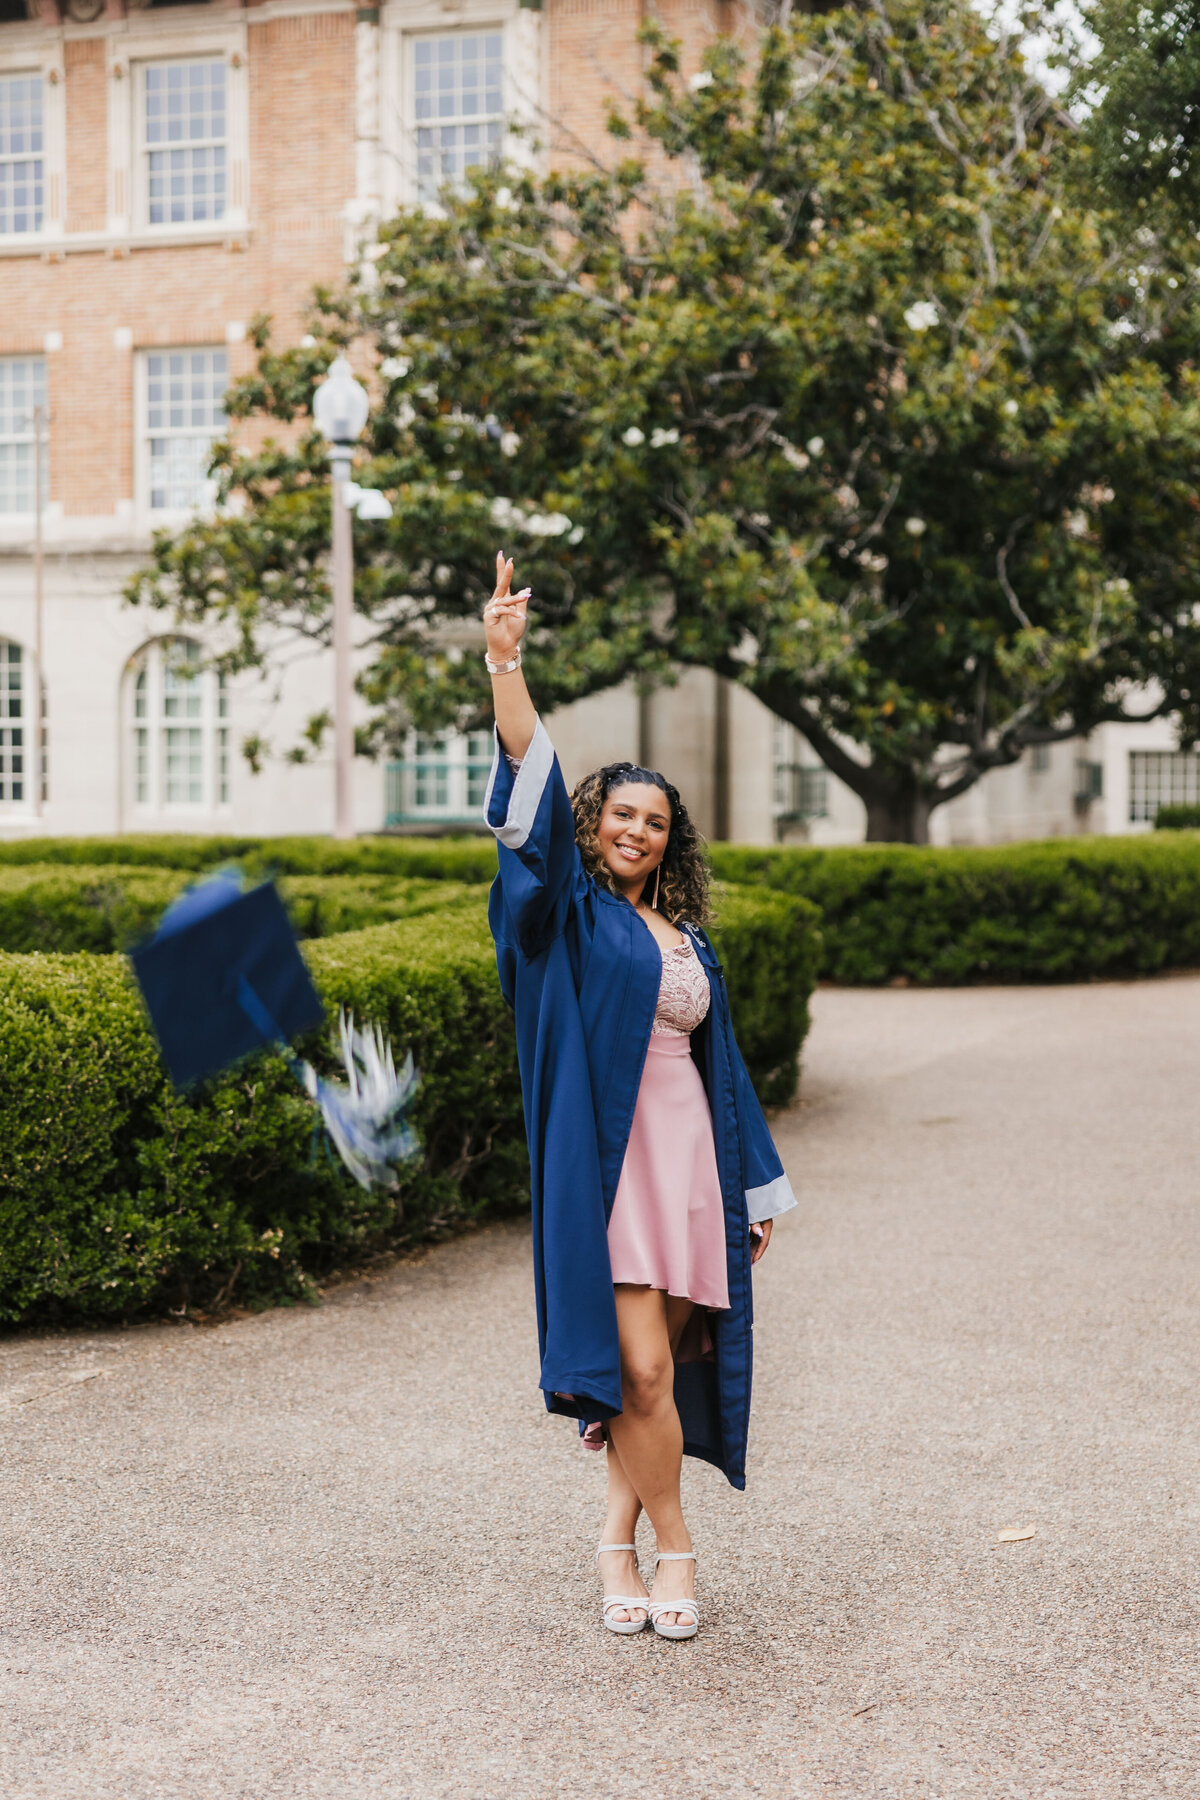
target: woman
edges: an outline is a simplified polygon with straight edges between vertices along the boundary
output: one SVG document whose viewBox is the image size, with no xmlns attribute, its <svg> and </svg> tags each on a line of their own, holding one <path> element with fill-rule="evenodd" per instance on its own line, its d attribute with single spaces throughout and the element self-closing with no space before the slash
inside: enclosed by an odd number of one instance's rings
<svg viewBox="0 0 1200 1800">
<path fill-rule="evenodd" d="M 569 799 L 552 747 L 530 699 L 520 664 L 529 589 L 511 594 L 513 563 L 498 555 L 496 589 L 483 614 L 498 741 L 484 810 L 498 841 L 500 870 L 488 906 L 502 988 L 514 1010 L 530 1158 L 541 1383 L 549 1410 L 579 1418 L 586 1443 L 607 1440 L 608 1512 L 600 1549 L 603 1624 L 622 1635 L 650 1625 L 663 1638 L 695 1636 L 694 1553 L 679 1498 L 683 1452 L 711 1461 L 742 1489 L 751 1374 L 751 1265 L 767 1250 L 773 1217 L 796 1204 L 732 1035 L 720 964 L 699 925 L 706 911 L 707 876 L 697 834 L 675 790 L 659 774 L 628 764 L 613 764 L 584 779 Z M 633 1537 L 643 1509 L 658 1537 L 653 1592 L 648 1595 L 639 1573 Z"/>
</svg>

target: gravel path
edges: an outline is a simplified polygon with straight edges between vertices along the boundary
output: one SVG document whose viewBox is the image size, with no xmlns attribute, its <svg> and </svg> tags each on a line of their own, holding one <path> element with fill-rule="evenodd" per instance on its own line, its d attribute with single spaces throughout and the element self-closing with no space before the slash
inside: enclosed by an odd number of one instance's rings
<svg viewBox="0 0 1200 1800">
<path fill-rule="evenodd" d="M 0 1343 L 0 1794 L 7 1800 L 589 1800 L 621 1794 L 973 1800 L 1187 1796 L 1200 1792 L 1200 1664 L 1196 1568 L 1200 1298 L 1196 1171 L 1200 1156 L 1200 983 L 1185 980 L 1064 990 L 819 993 L 803 1103 L 778 1130 L 803 1206 L 783 1223 L 758 1279 L 758 1378 L 748 1494 L 738 1497 L 708 1468 L 687 1469 L 704 1611 L 701 1637 L 683 1646 L 602 1633 L 589 1560 L 600 1520 L 601 1468 L 540 1408 L 525 1232 L 491 1229 L 382 1277 L 335 1291 L 321 1310 L 283 1311 L 222 1326 L 14 1339 Z M 999 1530 L 1030 1526 L 1033 1539 L 998 1546 Z"/>
</svg>

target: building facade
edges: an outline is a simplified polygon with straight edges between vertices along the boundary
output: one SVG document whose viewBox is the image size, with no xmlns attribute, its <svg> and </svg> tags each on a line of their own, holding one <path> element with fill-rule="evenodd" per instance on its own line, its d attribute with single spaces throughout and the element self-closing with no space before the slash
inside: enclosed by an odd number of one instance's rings
<svg viewBox="0 0 1200 1800">
<path fill-rule="evenodd" d="M 281 755 L 332 696 L 331 657 L 306 645 L 280 643 L 268 677 L 221 678 L 206 665 L 204 641 L 120 599 L 156 528 L 175 528 L 207 500 L 206 457 L 224 428 L 223 389 L 250 365 L 249 322 L 267 312 L 278 343 L 299 338 L 313 286 L 338 281 L 380 215 L 425 197 L 497 151 L 563 161 L 603 145 L 607 107 L 640 85 L 639 0 L 385 0 L 378 8 L 323 0 L 148 0 L 0 0 L 0 835 L 141 830 L 322 831 L 332 827 L 333 775 L 328 753 L 299 766 Z M 681 785 L 707 833 L 749 840 L 853 841 L 863 834 L 863 808 L 751 697 L 695 670 L 648 700 L 622 689 L 560 713 L 554 726 L 569 779 L 616 755 L 656 761 Z M 1195 759 L 1173 757 L 1166 730 L 1151 726 L 1142 741 L 1110 733 L 995 777 L 936 818 L 935 835 L 948 841 L 1140 826 L 1154 795 L 1197 790 Z M 356 829 L 434 829 L 477 817 L 490 749 L 485 738 L 427 739 L 413 733 L 394 763 L 356 766 Z M 693 57 L 715 31 L 751 30 L 751 14 L 720 0 L 674 0 L 657 11 Z M 257 773 L 240 753 L 247 738 L 268 746 Z"/>
</svg>

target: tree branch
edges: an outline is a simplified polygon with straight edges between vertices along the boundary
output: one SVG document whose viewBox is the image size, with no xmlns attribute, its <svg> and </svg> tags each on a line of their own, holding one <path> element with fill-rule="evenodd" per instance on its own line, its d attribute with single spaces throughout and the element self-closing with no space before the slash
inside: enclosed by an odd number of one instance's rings
<svg viewBox="0 0 1200 1800">
<path fill-rule="evenodd" d="M 747 685 L 771 711 L 801 732 L 827 768 L 853 792 L 865 801 L 884 797 L 888 783 L 878 770 L 856 761 L 821 723 L 802 700 L 792 686 L 778 675 L 745 681 L 745 671 L 726 658 L 719 672 L 742 685 Z"/>
</svg>

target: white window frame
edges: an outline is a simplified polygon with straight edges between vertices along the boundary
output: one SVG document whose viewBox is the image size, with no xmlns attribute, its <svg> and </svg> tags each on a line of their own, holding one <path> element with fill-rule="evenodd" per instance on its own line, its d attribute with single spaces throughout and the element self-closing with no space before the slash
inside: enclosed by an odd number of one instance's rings
<svg viewBox="0 0 1200 1800">
<path fill-rule="evenodd" d="M 35 150 L 31 143 L 22 151 L 15 152 L 8 147 L 7 135 L 0 137 L 0 177 L 23 165 L 36 165 L 37 172 L 33 182 L 35 193 L 40 187 L 40 208 L 35 212 L 36 222 L 20 228 L 11 227 L 6 231 L 0 229 L 0 235 L 16 238 L 41 236 L 45 212 L 45 96 L 46 82 L 40 69 L 21 72 L 0 72 L 0 91 L 19 85 L 37 88 L 37 101 L 39 106 L 41 142 Z M 0 178 L 0 197 L 8 184 Z"/>
<path fill-rule="evenodd" d="M 230 148 L 229 143 L 229 60 L 219 54 L 142 60 L 134 67 L 134 178 L 135 214 L 148 230 L 192 230 L 225 228 L 229 207 Z M 195 66 L 220 67 L 224 78 L 224 132 L 221 137 L 195 141 L 186 138 L 173 145 L 168 140 L 151 144 L 147 134 L 148 85 L 151 73 Z M 151 219 L 150 158 L 155 153 L 168 153 L 173 149 L 201 149 L 214 150 L 219 147 L 224 154 L 224 194 L 221 212 L 206 219 L 156 220 Z"/>
<path fill-rule="evenodd" d="M 382 150 L 377 185 L 385 216 L 400 206 L 418 204 L 416 122 L 412 106 L 414 91 L 414 42 L 419 38 L 478 35 L 496 31 L 502 35 L 503 105 L 505 124 L 522 123 L 533 131 L 544 121 L 541 22 L 540 12 L 490 0 L 466 0 L 450 20 L 442 6 L 421 0 L 413 7 L 402 0 L 386 0 L 381 15 L 382 37 L 378 94 L 378 131 Z M 506 129 L 500 153 L 509 163 L 534 165 L 537 154 L 531 134 L 516 135 Z"/>
<path fill-rule="evenodd" d="M 160 241 L 221 241 L 245 229 L 249 221 L 249 100 L 247 25 L 228 16 L 183 22 L 173 9 L 132 15 L 137 24 L 129 34 L 113 33 L 107 38 L 110 107 L 109 112 L 109 168 L 108 235 Z M 150 224 L 147 146 L 145 142 L 145 67 L 151 63 L 176 63 L 195 61 L 224 61 L 226 77 L 226 206 L 219 220 Z"/>
<path fill-rule="evenodd" d="M 31 469 L 30 495 L 31 505 L 25 512 L 0 510 L 0 528 L 17 525 L 26 526 L 35 517 L 33 501 L 36 490 Z M 42 391 L 44 408 L 48 374 L 46 357 L 40 352 L 0 357 L 0 365 L 20 362 L 40 363 L 42 367 Z M 43 513 L 49 500 L 49 431 L 48 421 L 44 429 L 42 471 Z M 0 436 L 0 443 L 33 445 L 35 440 L 32 416 L 26 431 Z"/>
<path fill-rule="evenodd" d="M 772 773 L 771 806 L 772 818 L 778 822 L 791 822 L 799 818 L 810 820 L 828 818 L 830 811 L 829 771 L 813 754 L 801 732 L 775 715 L 772 719 Z M 814 791 L 820 795 L 820 803 L 809 810 L 804 809 L 798 814 L 791 809 L 790 798 L 807 776 Z"/>
<path fill-rule="evenodd" d="M 33 798 L 30 792 L 30 777 L 32 773 L 29 708 L 31 679 L 34 660 L 27 647 L 16 640 L 0 636 L 0 817 L 34 812 Z M 14 798 L 9 792 L 13 778 L 9 763 L 14 754 L 21 756 L 22 767 L 18 773 L 22 788 L 21 796 Z M 20 681 L 15 690 L 9 687 L 9 648 L 15 648 L 19 653 Z M 9 692 L 17 692 L 20 697 L 20 711 L 16 718 L 9 717 Z M 21 743 L 14 747 L 9 740 L 13 731 L 20 731 Z"/>
<path fill-rule="evenodd" d="M 122 722 L 125 749 L 127 815 L 134 820 L 190 819 L 228 815 L 231 808 L 232 750 L 231 696 L 228 681 L 202 663 L 203 649 L 193 638 L 174 636 L 150 640 L 131 659 L 125 671 Z M 173 730 L 195 730 L 200 737 L 201 799 L 168 799 L 167 732 Z M 169 718 L 166 711 L 167 674 L 172 656 L 181 654 L 183 645 L 195 652 L 199 706 L 196 714 Z M 144 714 L 138 712 L 139 676 L 146 676 Z"/>
<path fill-rule="evenodd" d="M 1186 751 L 1149 748 L 1129 750 L 1127 824 L 1152 826 L 1159 806 L 1200 804 L 1200 749 Z"/>
<path fill-rule="evenodd" d="M 504 32 L 501 26 L 473 29 L 462 27 L 427 32 L 411 31 L 405 37 L 406 57 L 404 103 L 406 113 L 411 107 L 410 120 L 411 154 L 415 200 L 427 206 L 435 204 L 443 181 L 436 179 L 430 192 L 421 193 L 419 168 L 420 152 L 418 140 L 421 130 L 437 131 L 445 127 L 464 131 L 470 123 L 477 125 L 484 133 L 492 122 L 499 124 L 499 143 L 496 152 L 497 162 L 504 159 L 506 147 L 508 110 L 507 106 L 508 72 L 504 64 Z M 485 39 L 490 37 L 499 39 L 500 79 L 500 105 L 498 114 L 456 115 L 453 119 L 443 120 L 434 115 L 426 120 L 418 118 L 416 110 L 416 85 L 419 49 L 424 45 L 434 46 L 444 42 Z"/>
<path fill-rule="evenodd" d="M 389 765 L 389 775 L 402 783 L 402 804 L 395 812 L 402 823 L 477 821 L 481 814 L 492 753 L 492 740 L 489 732 L 426 734 L 411 729 L 403 736 L 401 757 Z M 434 797 L 418 798 L 418 784 L 423 778 L 432 783 L 444 778 L 444 800 Z M 475 765 L 476 793 L 470 793 L 471 764 Z M 476 738 L 475 753 L 471 753 L 471 738 Z M 440 741 L 442 750 L 434 747 Z"/>
<path fill-rule="evenodd" d="M 196 507 L 151 509 L 151 437 L 176 435 L 169 429 L 151 432 L 148 419 L 149 401 L 149 357 L 156 355 L 218 353 L 229 355 L 227 345 L 219 340 L 189 345 L 147 346 L 137 352 L 134 363 L 135 483 L 135 509 L 141 529 L 174 528 L 205 511 L 207 503 L 203 498 Z M 223 432 L 213 431 L 210 441 L 215 443 Z M 195 436 L 199 433 L 181 429 L 179 435 Z"/>
<path fill-rule="evenodd" d="M 0 232 L 0 249 L 18 251 L 24 247 L 33 248 L 62 235 L 65 227 L 65 63 L 61 41 L 53 45 L 20 43 L 23 27 L 5 28 L 17 35 L 17 43 L 0 49 L 0 78 L 40 76 L 42 83 L 43 126 L 43 212 L 40 228 L 30 232 Z"/>
</svg>

